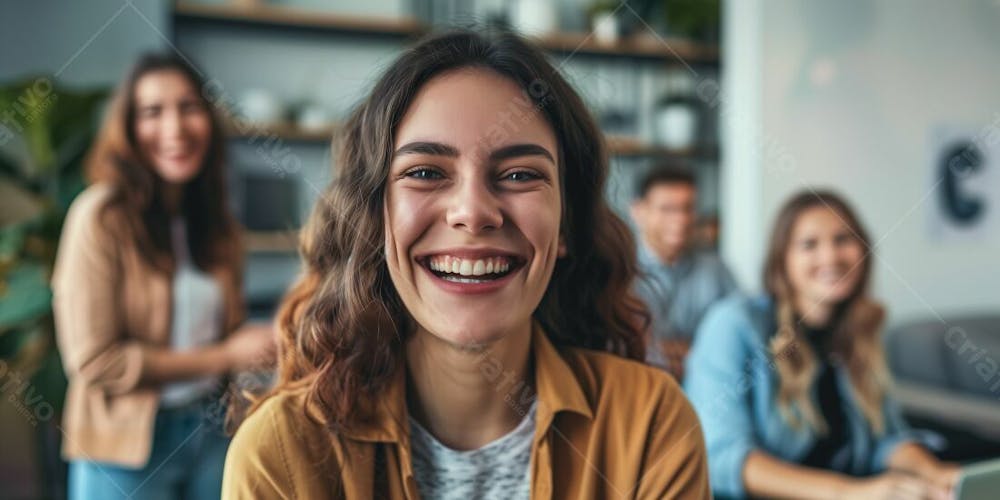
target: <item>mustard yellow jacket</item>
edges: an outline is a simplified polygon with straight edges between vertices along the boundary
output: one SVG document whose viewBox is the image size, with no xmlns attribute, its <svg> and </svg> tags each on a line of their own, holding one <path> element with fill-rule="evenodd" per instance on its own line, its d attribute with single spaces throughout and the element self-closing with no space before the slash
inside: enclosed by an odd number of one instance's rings
<svg viewBox="0 0 1000 500">
<path fill-rule="evenodd" d="M 531 456 L 531 497 L 535 499 L 710 498 L 705 449 L 700 425 L 693 410 L 676 383 L 664 372 L 611 354 L 572 348 L 559 351 L 536 325 L 532 342 L 538 403 L 535 434 Z M 307 404 L 303 392 L 287 392 L 271 397 L 243 423 L 234 437 L 227 456 L 223 486 L 223 499 L 288 499 L 361 498 L 419 499 L 411 461 L 410 439 L 405 392 L 405 369 L 399 368 L 389 390 L 381 396 L 372 424 L 336 435 L 327 430 L 318 409 Z"/>
</svg>

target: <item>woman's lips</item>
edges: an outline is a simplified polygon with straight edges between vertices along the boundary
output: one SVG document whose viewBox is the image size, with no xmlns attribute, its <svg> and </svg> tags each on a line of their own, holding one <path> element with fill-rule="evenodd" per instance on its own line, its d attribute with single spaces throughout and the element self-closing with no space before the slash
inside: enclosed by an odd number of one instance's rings
<svg viewBox="0 0 1000 500">
<path fill-rule="evenodd" d="M 449 260 L 437 260 L 433 266 L 438 270 L 432 269 L 431 258 L 421 260 L 420 266 L 435 284 L 446 292 L 460 294 L 481 294 L 494 292 L 502 288 L 511 281 L 523 265 L 521 262 L 498 259 L 486 262 L 492 259 L 478 259 L 474 264 L 466 260 L 456 264 Z M 491 266 L 495 269 L 489 273 L 484 272 Z M 457 272 L 450 271 L 457 268 Z M 442 269 L 448 269 L 447 273 Z"/>
</svg>

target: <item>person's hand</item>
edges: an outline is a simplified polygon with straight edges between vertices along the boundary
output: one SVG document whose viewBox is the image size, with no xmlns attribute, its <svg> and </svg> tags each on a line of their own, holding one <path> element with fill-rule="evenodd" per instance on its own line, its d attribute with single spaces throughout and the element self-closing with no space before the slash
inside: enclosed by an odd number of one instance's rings
<svg viewBox="0 0 1000 500">
<path fill-rule="evenodd" d="M 853 480 L 844 488 L 842 498 L 863 500 L 944 500 L 950 498 L 950 491 L 941 488 L 922 477 L 898 472 L 888 472 L 869 478 Z"/>
<path fill-rule="evenodd" d="M 276 344 L 273 331 L 269 325 L 247 325 L 229 335 L 223 343 L 223 347 L 230 371 L 241 371 L 258 369 L 272 365 L 275 359 Z"/>
<path fill-rule="evenodd" d="M 942 462 L 938 461 L 935 465 L 924 471 L 921 476 L 939 488 L 952 494 L 959 480 L 961 469 L 959 465 L 951 462 Z"/>
</svg>

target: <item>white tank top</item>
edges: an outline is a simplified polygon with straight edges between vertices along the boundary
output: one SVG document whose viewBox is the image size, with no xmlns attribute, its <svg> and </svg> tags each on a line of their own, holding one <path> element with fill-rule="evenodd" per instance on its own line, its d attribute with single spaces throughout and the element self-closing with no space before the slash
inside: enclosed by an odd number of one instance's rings
<svg viewBox="0 0 1000 500">
<path fill-rule="evenodd" d="M 219 340 L 223 319 L 223 295 L 221 286 L 213 276 L 198 269 L 193 262 L 188 249 L 186 225 L 184 220 L 178 217 L 171 221 L 171 237 L 176 266 L 172 284 L 172 298 L 173 302 L 171 323 L 170 348 L 176 351 L 185 351 L 213 344 Z M 166 384 L 161 393 L 161 406 L 168 407 L 183 406 L 211 393 L 219 381 L 219 377 L 208 376 L 191 380 Z"/>
</svg>

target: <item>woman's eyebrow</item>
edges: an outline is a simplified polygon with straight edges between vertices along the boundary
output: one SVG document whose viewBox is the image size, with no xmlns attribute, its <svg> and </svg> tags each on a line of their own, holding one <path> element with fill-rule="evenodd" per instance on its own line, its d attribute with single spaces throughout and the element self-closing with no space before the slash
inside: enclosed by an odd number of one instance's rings
<svg viewBox="0 0 1000 500">
<path fill-rule="evenodd" d="M 526 143 L 528 144 L 516 144 L 503 147 L 493 151 L 489 156 L 490 162 L 498 162 L 506 159 L 525 156 L 542 156 L 546 158 L 554 164 L 555 160 L 553 156 L 548 150 L 541 146 L 536 144 Z"/>
<path fill-rule="evenodd" d="M 453 146 L 437 142 L 421 141 L 417 141 L 408 143 L 398 148 L 393 154 L 393 158 L 408 154 L 422 154 L 436 156 L 459 157 L 459 150 Z"/>
<path fill-rule="evenodd" d="M 506 159 L 527 156 L 541 156 L 556 164 L 554 157 L 547 149 L 539 145 L 531 143 L 507 145 L 492 151 L 489 156 L 489 161 L 495 163 Z M 460 153 L 456 147 L 442 143 L 429 141 L 414 141 L 406 144 L 398 148 L 393 154 L 393 158 L 408 154 L 422 154 L 434 156 L 459 157 Z"/>
</svg>

